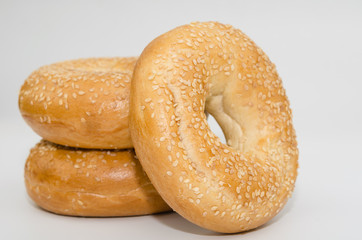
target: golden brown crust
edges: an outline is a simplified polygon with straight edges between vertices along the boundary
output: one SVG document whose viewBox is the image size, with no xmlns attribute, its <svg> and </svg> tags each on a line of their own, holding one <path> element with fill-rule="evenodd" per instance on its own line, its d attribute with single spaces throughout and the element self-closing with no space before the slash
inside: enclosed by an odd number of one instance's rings
<svg viewBox="0 0 362 240">
<path fill-rule="evenodd" d="M 43 140 L 32 149 L 25 165 L 25 181 L 27 190 L 30 197 L 41 207 L 47 210 L 58 214 L 78 216 L 95 216 L 99 217 L 120 216 L 141 215 L 169 211 L 170 209 L 166 203 L 161 198 L 153 186 L 136 158 L 133 150 L 112 150 L 108 151 L 92 150 L 82 150 L 63 147 Z"/>
<path fill-rule="evenodd" d="M 33 72 L 26 80 L 20 91 L 19 98 L 19 109 L 26 122 L 32 127 L 35 132 L 45 139 L 58 144 L 75 147 L 104 149 L 129 148 L 133 147 L 130 137 L 128 126 L 128 112 L 130 83 L 136 58 L 92 58 L 67 61 L 44 66 Z"/>
<path fill-rule="evenodd" d="M 136 65 L 131 86 L 130 113 L 130 130 L 135 149 L 142 165 L 155 187 L 166 202 L 176 211 L 184 217 L 194 223 L 211 230 L 228 233 L 244 231 L 258 227 L 276 215 L 284 205 L 292 192 L 297 174 L 298 149 L 291 119 L 291 112 L 284 88 L 274 66 L 260 48 L 242 32 L 229 26 L 213 22 L 205 22 L 182 26 L 162 35 L 153 41 L 145 48 Z M 218 121 L 225 134 L 228 145 L 222 144 L 219 138 L 210 131 L 204 112 L 205 108 Z"/>
</svg>

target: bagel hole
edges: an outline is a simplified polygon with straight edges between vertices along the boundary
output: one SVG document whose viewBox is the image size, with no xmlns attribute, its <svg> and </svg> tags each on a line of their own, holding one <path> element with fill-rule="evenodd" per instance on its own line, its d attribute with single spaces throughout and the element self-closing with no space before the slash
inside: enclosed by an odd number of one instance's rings
<svg viewBox="0 0 362 240">
<path fill-rule="evenodd" d="M 208 114 L 208 118 L 207 120 L 211 130 L 215 135 L 219 137 L 222 143 L 227 144 L 226 141 L 224 134 L 220 126 L 213 116 L 210 114 Z"/>
</svg>

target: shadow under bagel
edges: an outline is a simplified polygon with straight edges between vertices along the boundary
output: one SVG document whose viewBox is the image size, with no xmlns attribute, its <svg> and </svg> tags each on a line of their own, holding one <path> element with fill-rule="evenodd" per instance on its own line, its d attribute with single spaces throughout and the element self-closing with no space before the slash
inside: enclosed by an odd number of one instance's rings
<svg viewBox="0 0 362 240">
<path fill-rule="evenodd" d="M 249 230 L 244 232 L 236 233 L 220 233 L 208 230 L 198 226 L 188 221 L 184 218 L 175 212 L 167 212 L 154 214 L 149 216 L 161 223 L 169 227 L 179 231 L 201 236 L 214 236 L 216 237 L 232 235 L 243 235 L 248 233 L 253 232 L 267 228 L 275 224 L 279 221 L 286 215 L 290 212 L 294 204 L 295 198 L 293 197 L 286 205 L 281 212 L 277 215 L 271 220 L 264 224 L 254 229 Z"/>
</svg>

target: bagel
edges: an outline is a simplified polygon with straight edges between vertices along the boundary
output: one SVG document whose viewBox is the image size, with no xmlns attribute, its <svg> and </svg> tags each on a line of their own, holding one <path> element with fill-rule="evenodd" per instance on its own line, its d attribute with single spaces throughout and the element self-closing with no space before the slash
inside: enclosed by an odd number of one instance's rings
<svg viewBox="0 0 362 240">
<path fill-rule="evenodd" d="M 168 205 L 164 202 L 155 189 L 144 172 L 135 155 L 133 150 L 114 150 L 110 151 L 92 150 L 84 150 L 68 148 L 45 141 L 40 141 L 31 151 L 25 166 L 25 183 L 27 191 L 32 200 L 43 209 L 62 215 L 107 217 L 116 216 L 120 216 L 141 215 L 169 211 Z"/>
<path fill-rule="evenodd" d="M 131 86 L 130 109 L 130 130 L 136 153 L 144 169 L 157 190 L 170 207 L 190 221 L 200 226 L 217 232 L 232 233 L 253 229 L 265 223 L 279 212 L 291 195 L 296 180 L 298 152 L 295 132 L 293 127 L 291 110 L 283 87 L 274 65 L 260 48 L 247 36 L 239 30 L 227 25 L 214 22 L 198 22 L 176 28 L 156 38 L 145 48 L 136 64 Z M 211 131 L 204 114 L 204 110 L 213 115 L 223 131 L 228 145 L 221 143 L 219 138 Z"/>
<path fill-rule="evenodd" d="M 85 148 L 114 149 L 131 148 L 132 144 L 128 127 L 128 114 L 130 83 L 136 58 L 92 58 L 67 61 L 44 66 L 33 72 L 26 80 L 20 91 L 19 98 L 19 108 L 23 117 L 36 133 L 46 140 L 66 146 Z"/>
</svg>

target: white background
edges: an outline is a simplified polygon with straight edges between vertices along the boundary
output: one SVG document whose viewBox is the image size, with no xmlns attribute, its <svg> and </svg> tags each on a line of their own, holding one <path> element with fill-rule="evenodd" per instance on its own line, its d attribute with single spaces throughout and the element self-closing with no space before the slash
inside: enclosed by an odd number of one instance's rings
<svg viewBox="0 0 362 240">
<path fill-rule="evenodd" d="M 361 68 L 362 60 L 362 1 L 211 1 L 130 1 L 8 1 L 0 0 L 0 197 L 0 239 L 201 239 L 361 239 L 360 229 L 362 212 L 362 126 Z M 293 110 L 300 151 L 300 168 L 294 195 L 282 212 L 268 224 L 254 231 L 233 235 L 219 235 L 200 228 L 188 222 L 175 213 L 140 217 L 97 219 L 58 216 L 38 209 L 27 197 L 23 182 L 23 167 L 30 148 L 40 139 L 23 121 L 18 111 L 17 102 L 18 91 L 25 78 L 34 70 L 43 65 L 63 60 L 85 57 L 118 56 L 138 56 L 144 47 L 157 36 L 175 27 L 196 20 L 202 21 L 213 20 L 231 24 L 247 33 L 269 56 L 276 65 L 284 83 Z M 220 135 L 220 129 L 212 122 L 212 127 Z"/>
</svg>

